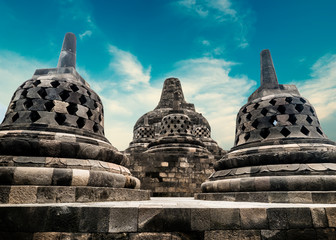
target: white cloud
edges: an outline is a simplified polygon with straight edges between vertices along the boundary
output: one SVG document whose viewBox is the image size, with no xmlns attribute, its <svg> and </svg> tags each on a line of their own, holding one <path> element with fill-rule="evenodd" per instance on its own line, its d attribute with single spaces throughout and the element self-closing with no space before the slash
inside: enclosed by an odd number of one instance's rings
<svg viewBox="0 0 336 240">
<path fill-rule="evenodd" d="M 25 81 L 29 79 L 34 73 L 37 68 L 44 68 L 48 65 L 46 63 L 42 63 L 36 60 L 23 57 L 13 52 L 7 51 L 0 51 L 0 72 L 1 80 L 0 78 L 1 83 L 0 94 L 0 121 L 4 118 L 5 113 L 11 98 L 16 89 Z"/>
<path fill-rule="evenodd" d="M 194 15 L 202 18 L 206 18 L 214 20 L 221 27 L 223 27 L 222 23 L 228 23 L 233 24 L 234 28 L 234 38 L 238 43 L 238 47 L 245 48 L 249 45 L 246 36 L 249 28 L 251 28 L 251 19 L 245 20 L 251 11 L 249 9 L 245 9 L 243 13 L 241 10 L 238 14 L 238 10 L 234 8 L 232 2 L 229 0 L 178 0 L 177 5 L 182 7 L 184 11 L 182 12 L 190 13 Z"/>
<path fill-rule="evenodd" d="M 319 119 L 324 119 L 336 113 L 336 75 L 336 54 L 327 54 L 319 59 L 312 67 L 311 79 L 301 82 L 296 83 L 301 94 L 309 100 L 316 110 Z"/>
<path fill-rule="evenodd" d="M 144 85 L 148 86 L 149 84 L 151 68 L 150 65 L 146 70 L 138 60 L 137 57 L 128 52 L 122 50 L 112 45 L 109 45 L 109 52 L 113 58 L 110 64 L 110 68 L 120 77 L 122 81 L 121 81 L 124 86 L 127 90 L 132 90 L 140 85 Z"/>
<path fill-rule="evenodd" d="M 177 63 L 173 72 L 175 76 L 180 79 L 187 102 L 194 103 L 197 110 L 203 114 L 208 120 L 212 129 L 212 136 L 223 148 L 228 149 L 233 147 L 236 115 L 241 106 L 246 103 L 247 97 L 250 93 L 252 88 L 256 83 L 244 75 L 240 76 L 230 76 L 231 67 L 237 64 L 236 63 L 214 58 L 200 58 L 181 61 Z"/>
<path fill-rule="evenodd" d="M 80 34 L 79 35 L 79 36 L 81 40 L 85 37 L 90 37 L 92 35 L 92 31 L 88 30 L 87 29 L 84 33 Z"/>
</svg>

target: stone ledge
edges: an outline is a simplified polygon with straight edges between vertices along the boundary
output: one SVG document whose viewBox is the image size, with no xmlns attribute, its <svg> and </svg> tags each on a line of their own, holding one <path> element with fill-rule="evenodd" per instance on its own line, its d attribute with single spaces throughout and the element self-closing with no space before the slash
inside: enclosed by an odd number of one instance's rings
<svg viewBox="0 0 336 240">
<path fill-rule="evenodd" d="M 228 239 L 232 240 L 237 239 L 332 239 L 335 235 L 336 220 L 335 222 L 336 210 L 335 205 L 321 204 L 297 204 L 241 203 L 218 201 L 220 202 L 194 200 L 190 198 L 154 198 L 149 201 L 116 202 L 51 204 L 34 204 L 0 205 L 0 239 L 30 239 L 34 240 L 47 239 L 108 239 L 153 240 L 157 239 L 164 240 L 173 240 L 191 239 L 198 240 Z"/>
<path fill-rule="evenodd" d="M 254 202 L 277 203 L 317 203 L 336 204 L 336 191 L 329 191 L 331 192 L 323 191 L 313 191 L 315 192 L 307 191 L 285 191 L 283 192 L 234 192 L 218 193 L 195 193 L 195 199 L 201 200 L 218 201 L 225 201 L 248 202 Z"/>
<path fill-rule="evenodd" d="M 148 200 L 150 197 L 150 192 L 145 190 L 118 188 L 78 186 L 8 186 L 0 186 L 0 204 L 7 204 L 54 203 L 62 203 L 85 202 L 114 201 L 137 201 Z"/>
</svg>

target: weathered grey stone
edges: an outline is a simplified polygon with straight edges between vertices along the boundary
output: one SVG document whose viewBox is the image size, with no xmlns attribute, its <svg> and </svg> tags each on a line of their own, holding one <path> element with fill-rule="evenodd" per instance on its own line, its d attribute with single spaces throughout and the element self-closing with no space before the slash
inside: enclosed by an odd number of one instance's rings
<svg viewBox="0 0 336 240">
<path fill-rule="evenodd" d="M 138 210 L 139 209 L 135 208 L 129 207 L 131 208 L 123 209 L 117 209 L 119 208 L 110 209 L 110 218 L 109 227 L 108 231 L 112 233 L 125 232 L 133 232 L 137 231 Z"/>
<path fill-rule="evenodd" d="M 268 227 L 268 221 L 267 216 L 266 209 L 262 208 L 242 208 L 241 210 L 240 208 L 240 213 L 241 225 L 243 229 L 267 229 Z"/>
<path fill-rule="evenodd" d="M 239 229 L 241 226 L 240 220 L 239 209 L 211 209 L 210 212 L 210 225 L 211 229 Z"/>
</svg>

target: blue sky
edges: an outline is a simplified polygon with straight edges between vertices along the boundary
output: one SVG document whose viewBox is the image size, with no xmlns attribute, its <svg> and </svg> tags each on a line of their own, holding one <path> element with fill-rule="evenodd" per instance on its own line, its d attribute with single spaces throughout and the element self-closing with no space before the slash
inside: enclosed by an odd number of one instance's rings
<svg viewBox="0 0 336 240">
<path fill-rule="evenodd" d="M 50 1 L 34 0 L 30 1 L 0 0 L 0 30 L 2 34 L 0 38 L 0 119 L 3 117 L 12 94 L 21 83 L 31 77 L 37 68 L 56 67 L 65 32 L 74 32 L 77 37 L 77 70 L 102 98 L 105 109 L 105 130 L 107 138 L 120 150 L 125 149 L 132 138 L 132 128 L 138 118 L 155 107 L 159 100 L 164 79 L 168 77 L 178 77 L 181 81 L 185 96 L 187 101 L 195 104 L 197 110 L 208 119 L 212 128 L 212 136 L 223 148 L 228 149 L 233 145 L 235 117 L 240 107 L 247 102 L 247 98 L 259 85 L 260 72 L 259 54 L 262 49 L 270 49 L 280 84 L 296 84 L 300 91 L 315 107 L 324 131 L 332 140 L 336 140 L 336 35 L 335 27 L 336 19 L 336 2 L 327 0 L 315 1 L 223 0 L 142 0 L 86 1 L 66 0 Z"/>
</svg>

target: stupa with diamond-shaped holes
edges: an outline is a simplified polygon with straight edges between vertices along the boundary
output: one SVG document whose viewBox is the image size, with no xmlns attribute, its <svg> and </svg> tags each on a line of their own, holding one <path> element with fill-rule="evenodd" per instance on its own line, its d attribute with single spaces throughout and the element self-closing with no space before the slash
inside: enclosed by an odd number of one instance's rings
<svg viewBox="0 0 336 240">
<path fill-rule="evenodd" d="M 149 195 L 147 191 L 137 190 L 140 186 L 140 181 L 131 175 L 130 171 L 124 166 L 128 162 L 128 158 L 111 145 L 104 135 L 104 127 L 103 106 L 100 98 L 90 87 L 88 83 L 78 74 L 75 68 L 76 62 L 76 38 L 74 34 L 68 32 L 65 37 L 57 68 L 36 70 L 32 78 L 26 81 L 16 90 L 10 103 L 3 122 L 0 126 L 0 187 L 1 193 L 0 202 L 5 203 L 73 202 L 124 200 L 135 200 L 148 199 Z"/>
<path fill-rule="evenodd" d="M 336 184 L 336 143 L 329 140 L 322 130 L 315 110 L 308 100 L 302 97 L 294 85 L 283 85 L 278 82 L 269 50 L 262 50 L 261 55 L 261 86 L 248 98 L 248 102 L 238 112 L 236 124 L 236 133 L 234 147 L 220 160 L 216 162 L 215 167 L 216 172 L 211 175 L 208 182 L 202 184 L 203 193 L 196 195 L 196 198 L 205 199 L 274 202 L 336 202 Z"/>
</svg>

